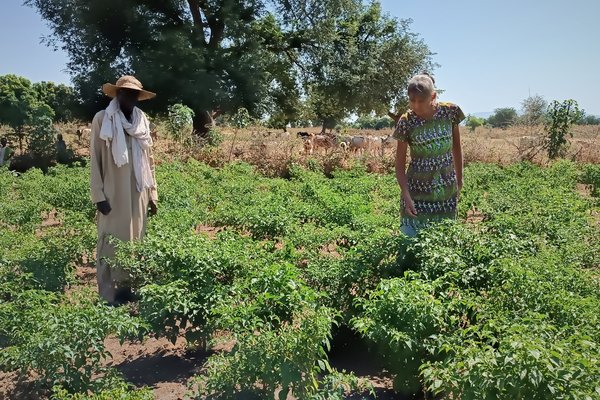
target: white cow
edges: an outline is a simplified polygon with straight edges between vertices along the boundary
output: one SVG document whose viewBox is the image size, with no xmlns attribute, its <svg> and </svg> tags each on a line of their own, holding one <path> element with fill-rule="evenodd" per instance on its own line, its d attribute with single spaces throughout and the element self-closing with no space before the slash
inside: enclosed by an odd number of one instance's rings
<svg viewBox="0 0 600 400">
<path fill-rule="evenodd" d="M 359 152 L 363 155 L 365 151 L 370 152 L 382 148 L 383 141 L 381 137 L 377 136 L 354 136 L 350 144 L 350 149 L 355 153 Z"/>
</svg>

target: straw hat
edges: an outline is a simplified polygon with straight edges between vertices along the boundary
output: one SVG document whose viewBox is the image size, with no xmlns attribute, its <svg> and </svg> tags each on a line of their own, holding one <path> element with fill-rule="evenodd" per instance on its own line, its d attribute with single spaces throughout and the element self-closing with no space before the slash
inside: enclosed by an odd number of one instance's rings
<svg viewBox="0 0 600 400">
<path fill-rule="evenodd" d="M 116 97 L 118 90 L 124 88 L 136 90 L 140 92 L 138 100 L 141 101 L 151 99 L 155 97 L 156 93 L 144 90 L 142 85 L 140 81 L 133 76 L 125 75 L 118 79 L 115 85 L 110 83 L 106 83 L 102 85 L 102 89 L 103 93 L 112 98 Z"/>
</svg>

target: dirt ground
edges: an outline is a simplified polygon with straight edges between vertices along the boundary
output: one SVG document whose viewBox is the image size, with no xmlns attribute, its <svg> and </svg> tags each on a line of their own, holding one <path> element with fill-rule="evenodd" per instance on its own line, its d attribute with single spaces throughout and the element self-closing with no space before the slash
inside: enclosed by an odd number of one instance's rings
<svg viewBox="0 0 600 400">
<path fill-rule="evenodd" d="M 138 387 L 151 387 L 156 400 L 182 400 L 186 398 L 190 378 L 201 373 L 208 357 L 215 352 L 230 351 L 234 343 L 226 343 L 205 351 L 190 347 L 183 337 L 179 337 L 174 344 L 164 338 L 148 338 L 142 342 L 136 341 L 127 341 L 121 345 L 116 337 L 105 338 L 105 346 L 112 356 L 105 361 L 105 365 L 116 368 L 127 381 Z M 392 379 L 363 343 L 351 334 L 345 332 L 334 341 L 330 355 L 331 367 L 353 373 L 359 378 L 368 381 L 373 387 L 378 400 L 406 399 L 392 391 Z M 16 372 L 0 372 L 0 400 L 35 400 L 48 398 L 47 394 L 37 389 L 35 383 L 35 374 L 20 378 Z M 76 268 L 76 282 L 67 290 L 67 294 L 96 287 L 94 265 L 87 263 Z M 348 399 L 368 399 L 373 397 L 354 395 Z M 207 231 L 207 227 L 198 227 L 201 232 Z M 296 400 L 291 395 L 287 400 Z"/>
</svg>

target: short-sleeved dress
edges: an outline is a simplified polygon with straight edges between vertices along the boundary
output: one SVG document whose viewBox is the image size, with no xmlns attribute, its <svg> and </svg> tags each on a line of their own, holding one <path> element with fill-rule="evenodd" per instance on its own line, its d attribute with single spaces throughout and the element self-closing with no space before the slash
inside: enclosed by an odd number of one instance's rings
<svg viewBox="0 0 600 400">
<path fill-rule="evenodd" d="M 431 120 L 425 120 L 419 117 L 411 110 L 401 116 L 397 123 L 393 136 L 397 140 L 407 142 L 410 148 L 410 162 L 407 172 L 408 188 L 415 205 L 417 216 L 412 218 L 406 214 L 404 198 L 402 200 L 402 226 L 411 228 L 416 231 L 424 227 L 429 223 L 449 218 L 456 218 L 457 201 L 458 193 L 456 172 L 453 161 L 452 144 L 452 134 L 453 126 L 459 124 L 465 117 L 460 107 L 451 103 L 439 102 Z"/>
</svg>

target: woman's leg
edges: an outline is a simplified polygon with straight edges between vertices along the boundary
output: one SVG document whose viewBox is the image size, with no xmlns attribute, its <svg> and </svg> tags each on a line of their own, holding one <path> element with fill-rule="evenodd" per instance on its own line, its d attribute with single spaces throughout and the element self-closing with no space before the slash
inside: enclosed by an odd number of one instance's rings
<svg viewBox="0 0 600 400">
<path fill-rule="evenodd" d="M 403 224 L 400 229 L 401 232 L 406 236 L 410 238 L 415 237 L 417 234 L 417 230 L 412 226 L 407 224 Z"/>
</svg>

